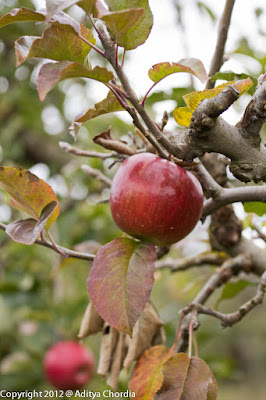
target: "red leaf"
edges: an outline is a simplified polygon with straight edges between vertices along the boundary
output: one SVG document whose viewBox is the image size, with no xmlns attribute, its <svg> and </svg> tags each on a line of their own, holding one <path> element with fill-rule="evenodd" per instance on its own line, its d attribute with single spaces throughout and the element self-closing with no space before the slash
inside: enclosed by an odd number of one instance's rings
<svg viewBox="0 0 266 400">
<path fill-rule="evenodd" d="M 76 62 L 63 61 L 56 63 L 48 63 L 44 64 L 40 70 L 39 75 L 37 79 L 37 86 L 40 99 L 42 101 L 44 100 L 47 94 L 58 82 L 68 78 L 81 77 L 87 78 L 99 81 L 104 83 L 108 83 L 114 77 L 112 72 L 108 71 L 106 68 L 102 68 L 97 66 L 91 70 Z"/>
<path fill-rule="evenodd" d="M 145 351 L 139 359 L 134 369 L 131 379 L 129 383 L 129 389 L 136 394 L 136 398 L 139 400 L 153 400 L 155 394 L 161 387 L 163 380 L 163 376 L 161 372 L 162 367 L 168 358 L 172 356 L 172 351 L 164 346 L 160 345 L 152 347 Z"/>
<path fill-rule="evenodd" d="M 53 212 L 57 206 L 57 201 L 53 201 L 47 205 L 42 211 L 40 219 L 37 221 L 31 218 L 25 220 L 15 221 L 6 226 L 5 232 L 15 241 L 27 245 L 32 245 L 35 241 L 40 233 L 44 228 L 46 224 L 48 219 Z"/>
<path fill-rule="evenodd" d="M 156 254 L 155 247 L 150 244 L 144 244 L 133 240 L 122 238 L 116 238 L 116 239 L 102 247 L 98 252 L 92 266 L 88 282 L 88 290 L 90 297 L 101 317 L 113 327 L 120 331 L 127 333 L 131 335 L 134 326 L 145 306 L 151 292 L 154 280 L 153 276 L 156 258 Z"/>
<path fill-rule="evenodd" d="M 212 372 L 206 363 L 201 359 L 197 357 L 190 357 L 183 353 L 179 353 L 168 359 L 163 366 L 162 370 L 164 378 L 162 386 L 159 392 L 155 395 L 154 400 L 216 400 L 217 392 L 216 382 Z"/>
</svg>

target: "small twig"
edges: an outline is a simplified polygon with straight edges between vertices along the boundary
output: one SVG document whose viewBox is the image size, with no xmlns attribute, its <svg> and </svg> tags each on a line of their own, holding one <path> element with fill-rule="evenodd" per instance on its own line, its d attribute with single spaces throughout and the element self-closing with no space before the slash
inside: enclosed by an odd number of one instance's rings
<svg viewBox="0 0 266 400">
<path fill-rule="evenodd" d="M 198 304 L 202 305 L 205 303 L 215 290 L 218 287 L 224 284 L 230 280 L 233 275 L 237 275 L 240 271 L 250 270 L 251 262 L 247 256 L 247 255 L 242 254 L 235 257 L 225 261 L 222 266 L 218 269 L 216 271 L 210 278 L 194 299 L 192 304 Z M 186 312 L 187 310 L 186 307 L 183 311 L 187 314 L 187 322 L 182 329 L 182 335 L 179 342 L 178 351 L 183 351 L 187 348 L 188 340 L 188 329 L 192 318 L 195 319 L 195 315 Z"/>
<path fill-rule="evenodd" d="M 82 150 L 76 147 L 70 145 L 69 143 L 65 142 L 59 142 L 59 146 L 66 151 L 70 153 L 72 153 L 76 155 L 86 157 L 97 158 L 102 160 L 115 157 L 117 157 L 120 155 L 116 152 L 103 153 L 99 152 L 89 151 Z"/>
<path fill-rule="evenodd" d="M 209 73 L 209 77 L 211 77 L 217 72 L 218 72 L 223 64 L 224 51 L 231 19 L 231 17 L 235 1 L 236 0 L 227 0 L 225 4 L 224 10 L 220 21 L 219 26 L 217 41 L 215 51 L 212 59 Z M 213 88 L 215 83 L 209 80 L 206 86 L 207 89 Z"/>
<path fill-rule="evenodd" d="M 138 113 L 142 118 L 151 134 L 152 134 L 158 143 L 162 146 L 170 153 L 175 156 L 179 158 L 182 153 L 178 147 L 173 143 L 169 141 L 167 137 L 163 135 L 160 129 L 148 114 L 142 105 L 139 101 L 136 95 L 130 85 L 127 77 L 125 74 L 121 65 L 117 65 L 115 61 L 115 45 L 108 36 L 105 31 L 104 28 L 99 25 L 100 37 L 103 46 L 105 50 L 105 54 L 108 60 L 111 64 L 116 72 L 118 76 L 129 101 Z"/>
<path fill-rule="evenodd" d="M 261 228 L 257 225 L 253 224 L 252 227 L 252 229 L 256 231 L 260 239 L 261 238 L 265 243 L 266 241 L 266 235 L 262 232 Z"/>
<path fill-rule="evenodd" d="M 226 254 L 222 252 L 205 252 L 194 256 L 179 260 L 176 260 L 171 258 L 167 258 L 164 260 L 160 260 L 156 262 L 156 269 L 164 269 L 169 268 L 172 272 L 183 271 L 193 267 L 204 265 L 215 265 L 215 266 L 223 264 L 227 258 Z"/>
<path fill-rule="evenodd" d="M 65 248 L 56 244 L 57 249 L 58 249 L 63 253 L 65 257 L 70 257 L 87 260 L 92 261 L 95 257 L 96 256 L 92 254 L 84 253 Z M 57 251 L 52 243 L 50 243 L 45 240 L 41 240 L 37 239 L 34 244 L 38 244 L 51 249 L 57 252 Z M 4 230 L 5 232 L 6 228 L 6 225 L 2 223 L 0 223 L 0 229 Z"/>
<path fill-rule="evenodd" d="M 87 165 L 82 165 L 81 168 L 84 172 L 90 176 L 95 178 L 101 182 L 103 182 L 106 186 L 110 187 L 112 183 L 112 180 L 106 176 L 98 169 L 93 168 Z"/>
<path fill-rule="evenodd" d="M 193 310 L 200 314 L 206 314 L 214 317 L 220 319 L 223 327 L 231 326 L 235 324 L 240 321 L 240 320 L 257 306 L 262 303 L 266 292 L 266 270 L 261 277 L 257 290 L 256 295 L 249 300 L 245 303 L 236 311 L 232 313 L 225 314 L 209 308 L 205 307 L 200 304 L 192 304 L 184 311 L 185 315 Z"/>
<path fill-rule="evenodd" d="M 167 124 L 169 119 L 169 115 L 168 115 L 167 111 L 164 111 L 162 121 L 160 127 L 161 131 L 163 132 L 164 129 Z"/>
</svg>

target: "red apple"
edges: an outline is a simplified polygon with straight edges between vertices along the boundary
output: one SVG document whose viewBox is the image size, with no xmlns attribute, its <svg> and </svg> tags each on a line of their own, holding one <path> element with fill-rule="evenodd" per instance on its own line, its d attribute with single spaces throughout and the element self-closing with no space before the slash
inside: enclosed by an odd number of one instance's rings
<svg viewBox="0 0 266 400">
<path fill-rule="evenodd" d="M 64 341 L 56 344 L 49 349 L 46 354 L 44 360 L 44 370 L 48 381 L 54 386 L 59 389 L 66 390 L 70 389 L 73 390 L 78 389 L 87 383 L 91 380 L 94 366 L 94 358 L 91 352 L 86 348 L 77 342 L 73 341 Z"/>
<path fill-rule="evenodd" d="M 199 181 L 189 172 L 180 167 L 176 164 L 150 153 L 141 153 L 130 157 L 121 164 L 114 177 L 111 188 L 110 199 L 110 205 L 113 218 L 118 227 L 123 231 L 134 237 L 151 242 L 157 245 L 165 245 L 174 243 L 180 240 L 189 234 L 193 229 L 201 216 L 203 204 L 203 192 Z"/>
</svg>

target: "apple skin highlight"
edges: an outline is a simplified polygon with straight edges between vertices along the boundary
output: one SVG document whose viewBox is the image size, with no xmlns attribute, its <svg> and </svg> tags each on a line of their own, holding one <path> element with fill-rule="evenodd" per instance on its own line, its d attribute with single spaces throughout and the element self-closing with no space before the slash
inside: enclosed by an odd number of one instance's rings
<svg viewBox="0 0 266 400">
<path fill-rule="evenodd" d="M 130 235 L 139 239 L 151 242 L 157 245 L 167 245 L 172 244 L 186 237 L 193 229 L 199 220 L 202 212 L 203 202 L 203 193 L 202 188 L 198 180 L 193 175 L 176 164 L 167 160 L 161 158 L 151 153 L 142 153 L 130 157 L 123 162 L 118 169 L 114 177 L 111 188 L 110 199 L 110 205 L 113 218 L 118 227 L 123 231 Z"/>
</svg>

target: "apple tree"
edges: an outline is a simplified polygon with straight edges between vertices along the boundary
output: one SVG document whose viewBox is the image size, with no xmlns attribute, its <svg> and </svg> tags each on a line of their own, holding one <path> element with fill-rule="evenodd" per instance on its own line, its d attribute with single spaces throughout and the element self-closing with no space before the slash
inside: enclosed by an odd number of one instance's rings
<svg viewBox="0 0 266 400">
<path fill-rule="evenodd" d="M 28 218 L 14 220 L 6 225 L 1 222 L 0 227 L 12 241 L 27 245 L 38 245 L 52 250 L 60 255 L 63 261 L 74 258 L 92 263 L 88 281 L 89 304 L 80 323 L 79 339 L 98 333 L 102 333 L 98 373 L 107 377 L 107 383 L 113 390 L 117 389 L 120 370 L 133 368 L 128 387 L 138 400 L 150 399 L 217 399 L 217 387 L 215 378 L 208 364 L 199 356 L 196 335 L 202 313 L 218 320 L 225 329 L 236 324 L 262 303 L 266 289 L 265 250 L 243 235 L 243 223 L 236 215 L 233 203 L 242 202 L 248 215 L 244 222 L 260 239 L 266 240 L 262 229 L 263 217 L 265 210 L 266 152 L 261 133 L 266 117 L 266 86 L 264 73 L 257 77 L 220 70 L 225 60 L 225 47 L 235 0 L 226 0 L 220 22 L 217 40 L 209 72 L 205 68 L 201 60 L 194 58 L 167 60 L 151 66 L 148 72 L 151 88 L 139 98 L 127 76 L 127 54 L 148 40 L 153 24 L 153 17 L 148 0 L 79 0 L 54 2 L 46 0 L 46 9 L 37 11 L 23 6 L 12 10 L 0 17 L 0 28 L 19 22 L 37 23 L 40 36 L 24 34 L 15 41 L 16 66 L 21 66 L 29 60 L 42 60 L 36 81 L 38 93 L 41 102 L 51 95 L 56 85 L 71 78 L 94 81 L 108 89 L 106 97 L 76 117 L 69 128 L 72 140 L 78 142 L 84 124 L 89 125 L 97 117 L 101 118 L 103 127 L 83 149 L 66 141 L 60 141 L 60 156 L 54 158 L 75 156 L 96 160 L 94 166 L 82 165 L 83 173 L 93 179 L 103 196 L 104 207 L 109 207 L 109 198 L 113 219 L 123 232 L 105 240 L 97 248 L 97 255 L 87 249 L 71 249 L 56 243 L 51 232 L 60 214 L 58 198 L 48 183 L 38 177 L 23 165 L 16 166 L 4 165 L 0 167 L 0 188 L 10 196 L 12 208 L 27 214 Z M 176 332 L 174 341 L 166 346 L 163 324 L 151 298 L 155 275 L 166 269 L 174 273 L 205 265 L 215 267 L 191 302 L 180 308 L 176 307 Z M 170 116 L 165 111 L 158 122 L 150 107 L 166 94 L 156 91 L 155 86 L 170 75 L 185 73 L 199 80 L 204 87 L 199 91 L 192 87 L 184 90 Z M 180 253 L 174 251 L 175 244 L 193 230 L 197 222 L 208 224 L 209 250 L 189 257 L 180 257 Z M 220 311 L 210 300 L 222 286 L 221 300 L 233 298 L 248 286 L 256 286 L 255 293 L 238 308 L 228 313 Z M 113 135 L 112 126 L 104 126 L 109 115 L 117 112 L 127 113 L 133 121 L 126 141 Z M 250 101 L 241 111 L 242 117 L 236 125 L 229 124 L 221 115 L 235 103 L 244 93 L 250 95 Z M 81 22 L 68 15 L 68 8 L 73 5 L 83 11 Z M 170 130 L 166 129 L 170 117 L 177 126 Z M 108 176 L 103 171 L 102 164 L 107 161 L 109 166 Z M 66 229 L 70 231 L 80 228 L 70 223 Z"/>
</svg>

